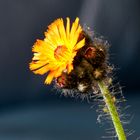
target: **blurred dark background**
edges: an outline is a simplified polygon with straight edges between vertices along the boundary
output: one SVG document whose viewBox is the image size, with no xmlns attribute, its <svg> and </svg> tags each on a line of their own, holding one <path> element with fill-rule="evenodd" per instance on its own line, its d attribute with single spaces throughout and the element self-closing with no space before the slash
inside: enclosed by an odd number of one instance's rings
<svg viewBox="0 0 140 140">
<path fill-rule="evenodd" d="M 134 140 L 140 137 L 140 122 L 139 124 L 140 112 L 139 108 L 140 106 L 140 73 L 140 4 L 140 0 L 118 0 L 116 1 L 108 0 L 33 0 L 0 0 L 0 140 L 81 140 L 99 140 L 102 136 L 106 135 L 104 129 L 108 126 L 97 123 L 97 117 L 99 114 L 95 112 L 96 106 L 91 109 L 91 105 L 84 101 L 82 103 L 80 99 L 66 98 L 60 95 L 51 85 L 47 86 L 43 84 L 45 76 L 34 75 L 28 68 L 29 62 L 31 61 L 32 55 L 31 49 L 36 39 L 44 39 L 44 32 L 52 21 L 60 17 L 64 18 L 69 17 L 73 20 L 78 16 L 80 19 L 81 26 L 85 24 L 100 35 L 102 35 L 111 43 L 110 54 L 110 61 L 115 65 L 116 69 L 114 75 L 123 88 L 123 93 L 127 100 L 127 104 L 131 106 L 128 112 L 133 118 L 128 127 L 136 132 L 127 139 Z"/>
</svg>

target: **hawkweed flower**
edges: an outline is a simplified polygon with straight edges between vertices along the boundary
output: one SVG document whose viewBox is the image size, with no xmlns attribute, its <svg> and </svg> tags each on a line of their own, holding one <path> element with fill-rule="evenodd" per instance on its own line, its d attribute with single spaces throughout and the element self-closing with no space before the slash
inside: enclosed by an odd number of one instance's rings
<svg viewBox="0 0 140 140">
<path fill-rule="evenodd" d="M 92 36 L 88 34 L 88 32 L 80 26 L 79 22 L 79 18 L 76 18 L 74 22 L 70 26 L 70 19 L 66 17 L 66 23 L 65 25 L 63 19 L 59 18 L 49 25 L 48 29 L 45 33 L 45 38 L 42 40 L 37 40 L 33 46 L 32 51 L 34 55 L 31 62 L 29 66 L 31 71 L 32 71 L 36 74 L 42 75 L 48 73 L 47 77 L 44 84 L 49 84 L 54 80 L 55 85 L 58 89 L 62 89 L 62 90 L 65 95 L 67 90 L 69 95 L 75 93 L 80 95 L 82 97 L 88 96 L 91 98 L 95 96 L 97 100 L 97 95 L 101 99 L 102 97 L 103 106 L 101 110 L 105 113 L 110 116 L 115 129 L 116 134 L 119 140 L 126 140 L 125 133 L 121 123 L 118 111 L 116 107 L 117 103 L 115 95 L 110 92 L 109 88 L 112 84 L 112 76 L 113 66 L 109 64 L 108 59 L 109 57 L 108 50 L 110 46 L 108 42 L 101 37 L 97 37 L 94 33 Z"/>
<path fill-rule="evenodd" d="M 50 24 L 46 33 L 45 31 L 45 36 L 44 40 L 37 40 L 33 47 L 32 51 L 34 52 L 34 58 L 33 56 L 32 61 L 30 64 L 30 69 L 36 74 L 40 74 L 40 75 L 44 74 L 48 72 L 49 73 L 45 81 L 46 84 L 50 84 L 52 82 L 53 78 L 55 78 L 59 77 L 62 73 L 63 71 L 67 71 L 65 72 L 69 73 L 72 71 L 73 67 L 73 60 L 75 56 L 77 53 L 77 51 L 85 45 L 85 38 L 81 39 L 83 40 L 78 40 L 79 36 L 82 31 L 82 29 L 80 25 L 79 24 L 79 18 L 76 18 L 75 22 L 72 25 L 72 27 L 70 27 L 70 20 L 71 19 L 67 18 L 66 29 L 64 25 L 63 19 L 58 19 L 54 21 L 51 25 Z"/>
</svg>

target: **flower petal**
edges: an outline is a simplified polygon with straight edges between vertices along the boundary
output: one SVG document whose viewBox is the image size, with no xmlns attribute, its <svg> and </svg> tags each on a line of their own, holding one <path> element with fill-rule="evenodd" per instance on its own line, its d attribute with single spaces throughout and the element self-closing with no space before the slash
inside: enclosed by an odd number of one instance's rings
<svg viewBox="0 0 140 140">
<path fill-rule="evenodd" d="M 69 41 L 70 29 L 70 20 L 67 16 L 66 20 L 67 18 L 66 31 L 67 38 Z"/>
<path fill-rule="evenodd" d="M 79 20 L 78 16 L 75 21 L 72 25 L 71 31 L 70 34 L 71 43 L 73 40 L 74 33 L 75 33 L 78 26 Z"/>
<path fill-rule="evenodd" d="M 66 40 L 66 34 L 64 26 L 63 19 L 60 19 L 59 22 L 59 26 L 58 24 L 59 31 L 61 38 L 64 42 L 65 44 Z"/>
<path fill-rule="evenodd" d="M 85 45 L 85 38 L 83 39 L 77 43 L 75 47 L 74 48 L 75 51 L 81 48 Z"/>
<path fill-rule="evenodd" d="M 55 75 L 56 71 L 52 71 L 48 73 L 50 74 L 47 75 L 46 81 L 45 79 L 45 84 L 50 84 L 52 81 Z"/>
<path fill-rule="evenodd" d="M 72 64 L 68 64 L 67 66 L 67 70 L 68 74 L 73 70 L 73 65 Z"/>
<path fill-rule="evenodd" d="M 49 70 L 49 65 L 46 65 L 38 69 L 33 71 L 35 74 L 39 74 L 42 75 L 48 72 Z"/>
</svg>

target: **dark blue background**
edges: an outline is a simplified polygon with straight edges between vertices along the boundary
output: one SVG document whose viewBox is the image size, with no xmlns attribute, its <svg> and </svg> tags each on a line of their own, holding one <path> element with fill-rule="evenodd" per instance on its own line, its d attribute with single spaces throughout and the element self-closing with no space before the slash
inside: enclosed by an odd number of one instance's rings
<svg viewBox="0 0 140 140">
<path fill-rule="evenodd" d="M 102 124 L 98 124 L 96 119 L 98 114 L 95 106 L 92 110 L 89 103 L 73 99 L 70 98 L 60 97 L 60 93 L 56 93 L 52 86 L 47 86 L 43 84 L 45 77 L 35 75 L 29 70 L 28 65 L 32 57 L 31 49 L 36 39 L 44 39 L 44 32 L 52 21 L 60 17 L 64 18 L 68 16 L 73 20 L 78 16 L 80 19 L 81 26 L 85 24 L 93 30 L 106 38 L 111 43 L 110 54 L 110 60 L 116 67 L 115 76 L 120 83 L 124 87 L 123 89 L 124 95 L 128 101 L 126 103 L 132 106 L 129 110 L 130 114 L 134 115 L 132 121 L 127 128 L 137 131 L 127 139 L 134 140 L 140 136 L 140 125 L 139 121 L 140 113 L 139 107 L 140 105 L 139 101 L 140 97 L 140 73 L 139 75 L 140 67 L 140 4 L 139 0 L 119 0 L 115 1 L 109 0 L 35 0 L 1 0 L 0 3 L 0 140 L 80 140 L 92 140 L 90 139 L 98 140 L 105 135 L 104 129 L 107 128 L 102 126 Z"/>
</svg>

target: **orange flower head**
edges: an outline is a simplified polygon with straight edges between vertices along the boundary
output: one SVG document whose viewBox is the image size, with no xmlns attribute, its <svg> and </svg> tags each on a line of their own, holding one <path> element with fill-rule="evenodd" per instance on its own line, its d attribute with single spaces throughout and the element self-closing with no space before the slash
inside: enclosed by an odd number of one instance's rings
<svg viewBox="0 0 140 140">
<path fill-rule="evenodd" d="M 32 50 L 34 54 L 32 61 L 30 64 L 30 70 L 32 70 L 35 74 L 39 74 L 42 75 L 48 72 L 49 72 L 45 81 L 46 84 L 50 84 L 52 82 L 53 78 L 56 78 L 60 76 L 64 71 L 68 73 L 70 73 L 73 69 L 73 60 L 77 53 L 77 51 L 85 45 L 85 38 L 79 40 L 79 36 L 82 31 L 82 27 L 79 24 L 79 18 L 76 18 L 72 25 L 71 29 L 70 26 L 70 20 L 69 18 L 65 19 L 67 20 L 66 27 L 64 25 L 63 19 L 60 18 L 56 20 L 53 23 L 48 26 L 48 29 L 46 33 L 45 31 L 45 36 L 44 40 L 37 40 L 36 42 L 33 46 Z"/>
</svg>

